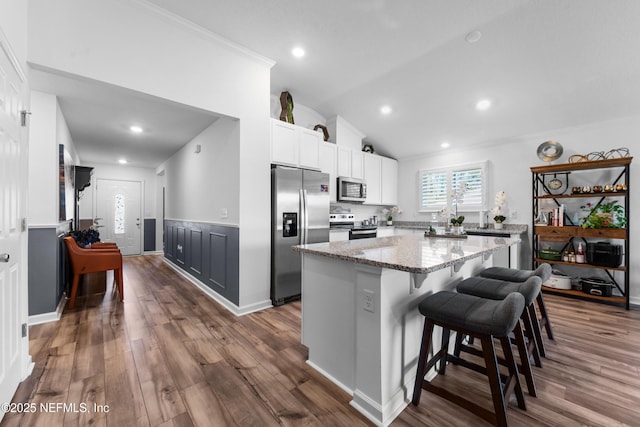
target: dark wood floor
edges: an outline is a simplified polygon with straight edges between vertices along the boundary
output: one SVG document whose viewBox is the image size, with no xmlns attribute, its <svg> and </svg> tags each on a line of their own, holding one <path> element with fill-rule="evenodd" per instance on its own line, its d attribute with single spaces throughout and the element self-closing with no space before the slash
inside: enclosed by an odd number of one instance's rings
<svg viewBox="0 0 640 427">
<path fill-rule="evenodd" d="M 240 317 L 233 316 L 165 265 L 158 255 L 125 259 L 125 303 L 118 303 L 109 290 L 106 295 L 79 299 L 76 309 L 64 311 L 61 321 L 30 327 L 30 350 L 35 362 L 34 372 L 19 388 L 13 402 L 35 403 L 39 409 L 32 413 L 7 413 L 0 426 L 136 426 L 264 426 L 275 425 L 342 426 L 371 425 L 348 404 L 351 397 L 305 364 L 306 350 L 300 343 L 300 304 L 294 303 Z M 511 426 L 640 425 L 640 312 L 550 296 L 545 296 L 557 339 L 553 342 L 546 340 L 548 356 L 534 373 L 539 396 L 527 399 L 527 412 L 510 405 L 507 415 Z M 443 426 L 486 425 L 484 421 L 425 391 L 418 407 L 409 406 L 395 421 L 393 426 Z M 491 408 L 488 386 L 483 377 L 453 365 L 440 380 Z M 41 411 L 40 403 L 49 404 L 50 412 Z"/>
</svg>

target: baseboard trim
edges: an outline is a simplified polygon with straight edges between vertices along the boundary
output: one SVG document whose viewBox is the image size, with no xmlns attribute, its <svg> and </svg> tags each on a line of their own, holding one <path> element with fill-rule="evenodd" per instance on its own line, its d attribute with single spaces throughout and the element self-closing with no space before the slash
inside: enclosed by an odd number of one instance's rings
<svg viewBox="0 0 640 427">
<path fill-rule="evenodd" d="M 56 311 L 42 314 L 32 315 L 28 317 L 28 325 L 31 326 L 60 320 L 61 317 L 67 302 L 66 294 L 63 295 L 56 309 Z"/>
<path fill-rule="evenodd" d="M 272 302 L 269 300 L 259 302 L 249 305 L 241 307 L 231 302 L 186 272 L 181 268 L 166 258 L 162 258 L 166 264 L 180 275 L 186 279 L 208 296 L 223 306 L 223 307 L 236 316 L 241 316 L 266 309 L 272 307 Z"/>
</svg>

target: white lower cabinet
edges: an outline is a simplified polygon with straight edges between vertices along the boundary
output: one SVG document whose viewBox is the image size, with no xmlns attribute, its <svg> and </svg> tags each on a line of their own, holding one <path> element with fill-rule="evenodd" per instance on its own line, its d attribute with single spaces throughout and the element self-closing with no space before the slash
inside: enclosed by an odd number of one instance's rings
<svg viewBox="0 0 640 427">
<path fill-rule="evenodd" d="M 393 227 L 378 227 L 377 232 L 377 237 L 386 237 L 393 236 L 395 233 L 395 228 Z"/>
</svg>

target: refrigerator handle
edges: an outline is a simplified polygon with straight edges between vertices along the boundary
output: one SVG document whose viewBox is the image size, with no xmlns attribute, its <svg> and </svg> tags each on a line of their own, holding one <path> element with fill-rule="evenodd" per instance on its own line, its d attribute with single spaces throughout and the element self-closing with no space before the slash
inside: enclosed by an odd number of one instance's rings
<svg viewBox="0 0 640 427">
<path fill-rule="evenodd" d="M 307 244 L 308 236 L 308 214 L 307 193 L 306 189 L 300 189 L 301 211 L 301 244 Z"/>
</svg>

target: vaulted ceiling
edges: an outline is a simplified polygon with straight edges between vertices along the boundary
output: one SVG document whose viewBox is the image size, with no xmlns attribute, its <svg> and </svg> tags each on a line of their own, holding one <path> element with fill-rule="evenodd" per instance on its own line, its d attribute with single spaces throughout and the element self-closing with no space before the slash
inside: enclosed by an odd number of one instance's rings
<svg viewBox="0 0 640 427">
<path fill-rule="evenodd" d="M 443 150 L 440 143 L 448 142 L 453 150 L 475 145 L 511 143 L 523 135 L 548 131 L 551 140 L 556 129 L 640 114 L 640 30 L 640 2 L 633 0 L 484 0 L 325 0 L 321 1 L 247 0 L 145 0 L 275 61 L 271 79 L 272 95 L 288 89 L 296 101 L 328 117 L 339 114 L 365 134 L 378 152 L 399 158 Z M 91 138 L 71 116 L 86 114 L 77 122 L 90 123 L 89 113 L 104 117 L 110 113 L 96 106 L 90 111 L 72 97 L 62 95 L 61 104 L 73 136 L 82 135 L 77 145 L 82 157 L 91 158 Z M 185 117 L 178 125 L 201 130 L 216 118 L 199 111 L 167 103 Z M 122 114 L 129 104 L 153 117 L 156 100 L 143 100 L 139 105 L 114 101 Z M 478 112 L 475 103 L 482 98 L 492 100 L 490 109 Z M 298 45 L 307 52 L 303 58 L 292 57 L 291 50 Z M 393 111 L 385 116 L 379 111 L 382 105 L 389 105 Z M 158 120 L 163 121 L 162 108 L 158 108 Z"/>
</svg>

